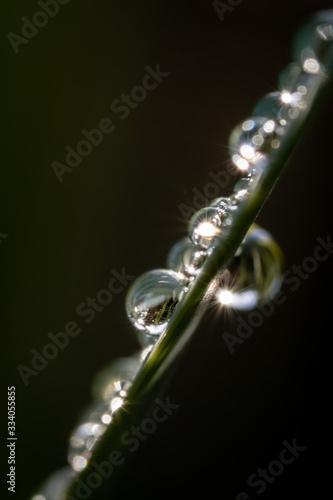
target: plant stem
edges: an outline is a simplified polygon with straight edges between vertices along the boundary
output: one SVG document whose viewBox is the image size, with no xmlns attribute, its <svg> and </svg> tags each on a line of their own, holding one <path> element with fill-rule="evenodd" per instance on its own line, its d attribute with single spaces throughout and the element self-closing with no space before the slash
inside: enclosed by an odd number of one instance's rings
<svg viewBox="0 0 333 500">
<path fill-rule="evenodd" d="M 148 360 L 135 380 L 128 396 L 128 403 L 119 409 L 112 423 L 106 431 L 96 449 L 90 462 L 101 462 L 107 460 L 111 450 L 117 450 L 123 453 L 124 447 L 121 441 L 121 437 L 135 422 L 139 422 L 153 404 L 158 390 L 168 381 L 168 377 L 192 335 L 198 322 L 203 314 L 208 301 L 205 298 L 217 274 L 224 270 L 233 257 L 264 204 L 300 139 L 304 134 L 320 104 L 325 98 L 331 89 L 328 79 L 322 79 L 307 97 L 308 108 L 296 119 L 291 121 L 286 134 L 281 141 L 280 147 L 272 153 L 268 167 L 262 174 L 257 184 L 249 196 L 240 205 L 226 238 L 220 237 L 213 251 L 206 261 L 202 271 L 193 282 L 185 296 L 173 313 L 167 328 L 149 356 Z M 112 484 L 109 479 L 105 479 L 102 486 L 93 491 L 89 499 L 103 499 L 105 493 L 110 491 Z M 96 472 L 89 463 L 78 477 L 84 483 L 91 472 Z M 76 480 L 68 491 L 67 499 L 76 498 Z M 330 71 L 333 71 L 333 48 L 326 61 Z M 112 476 L 113 480 L 120 468 L 115 467 Z"/>
</svg>

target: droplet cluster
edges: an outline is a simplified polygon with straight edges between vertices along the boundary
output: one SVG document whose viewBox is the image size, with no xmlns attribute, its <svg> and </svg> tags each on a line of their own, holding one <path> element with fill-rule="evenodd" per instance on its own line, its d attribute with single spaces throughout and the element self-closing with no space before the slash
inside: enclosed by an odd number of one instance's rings
<svg viewBox="0 0 333 500">
<path fill-rule="evenodd" d="M 134 356 L 116 360 L 96 377 L 92 389 L 93 403 L 81 416 L 69 439 L 68 460 L 69 466 L 61 469 L 47 479 L 32 500 L 63 500 L 66 490 L 76 474 L 86 467 L 99 440 L 113 420 L 118 409 L 126 404 L 126 398 L 137 375 L 146 361 L 154 345 L 166 330 L 168 323 L 194 282 L 204 271 L 205 263 L 217 243 L 228 236 L 228 232 L 240 208 L 257 185 L 292 124 L 309 110 L 315 93 L 323 79 L 328 78 L 327 53 L 332 50 L 333 32 L 333 10 L 320 12 L 310 19 L 296 36 L 293 47 L 294 61 L 281 72 L 276 90 L 264 96 L 255 106 L 251 116 L 240 123 L 230 134 L 229 145 L 231 162 L 241 177 L 234 186 L 232 196 L 216 198 L 206 207 L 196 212 L 188 224 L 188 234 L 172 247 L 167 257 L 165 269 L 159 269 L 147 272 L 138 278 L 129 289 L 126 300 L 126 310 L 130 321 L 135 328 L 142 350 Z M 253 309 L 261 301 L 270 299 L 281 288 L 283 260 L 281 251 L 271 235 L 256 225 L 253 225 L 227 268 L 216 278 L 215 299 L 221 306 L 241 310 Z"/>
</svg>

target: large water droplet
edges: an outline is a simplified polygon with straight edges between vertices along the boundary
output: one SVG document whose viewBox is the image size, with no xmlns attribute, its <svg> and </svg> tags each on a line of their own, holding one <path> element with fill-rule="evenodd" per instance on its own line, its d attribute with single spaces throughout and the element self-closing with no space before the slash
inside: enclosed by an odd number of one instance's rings
<svg viewBox="0 0 333 500">
<path fill-rule="evenodd" d="M 109 403 L 114 397 L 119 396 L 123 398 L 127 397 L 127 395 L 132 385 L 133 380 L 139 371 L 142 365 L 141 356 L 136 355 L 128 358 L 118 358 L 111 362 L 108 366 L 98 373 L 93 382 L 92 387 L 92 394 L 96 400 L 102 400 L 105 402 Z"/>
<path fill-rule="evenodd" d="M 74 478 L 75 474 L 71 467 L 67 466 L 58 470 L 47 478 L 43 483 L 36 494 L 34 494 L 31 500 L 65 500 L 65 495 L 67 490 Z"/>
<path fill-rule="evenodd" d="M 207 207 L 200 210 L 194 214 L 190 220 L 188 229 L 190 237 L 193 243 L 207 249 L 212 243 L 216 237 L 220 235 L 222 228 L 222 221 L 221 212 L 218 208 L 214 207 Z"/>
<path fill-rule="evenodd" d="M 221 304 L 230 306 L 235 309 L 243 310 L 247 310 L 255 308 L 259 302 L 271 299 L 280 289 L 282 282 L 283 256 L 279 247 L 270 234 L 262 229 L 255 225 L 249 232 L 242 244 L 240 250 L 230 263 L 226 271 L 223 272 L 220 279 L 220 286 L 217 293 L 217 298 Z"/>
<path fill-rule="evenodd" d="M 246 120 L 236 127 L 231 134 L 229 141 L 229 145 L 233 163 L 239 170 L 243 171 L 252 172 L 254 168 L 261 170 L 267 165 L 267 159 L 270 153 L 280 145 L 280 137 L 283 133 L 283 128 L 278 125 L 272 118 L 260 117 L 254 117 Z"/>
<path fill-rule="evenodd" d="M 150 342 L 155 342 L 165 329 L 169 320 L 184 294 L 186 290 L 184 277 L 177 273 L 170 270 L 159 269 L 145 273 L 134 282 L 129 290 L 126 300 L 126 309 L 128 317 L 133 324 L 142 334 L 139 338 L 144 345 Z"/>
<path fill-rule="evenodd" d="M 189 238 L 185 237 L 175 244 L 170 251 L 167 258 L 167 267 L 179 273 L 181 273 L 190 280 L 199 274 L 207 256 L 207 253 L 204 248 L 193 244 Z"/>
<path fill-rule="evenodd" d="M 295 37 L 293 47 L 293 56 L 295 60 L 301 64 L 305 72 L 325 76 L 326 71 L 325 66 L 325 60 L 328 50 L 332 46 L 333 36 L 333 10 L 325 10 L 317 13 L 309 19 L 307 23 L 305 23 Z"/>
</svg>

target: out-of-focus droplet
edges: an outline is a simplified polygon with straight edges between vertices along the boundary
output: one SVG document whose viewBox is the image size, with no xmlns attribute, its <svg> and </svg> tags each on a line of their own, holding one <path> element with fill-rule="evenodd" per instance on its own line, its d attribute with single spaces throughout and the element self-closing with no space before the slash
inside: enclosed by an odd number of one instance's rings
<svg viewBox="0 0 333 500">
<path fill-rule="evenodd" d="M 291 63 L 280 73 L 279 78 L 278 85 L 281 95 L 285 101 L 290 101 L 291 105 L 288 111 L 288 118 L 295 119 L 307 109 L 309 109 L 320 85 L 322 84 L 322 79 L 320 75 L 316 74 L 312 74 L 304 71 L 300 65 L 296 63 Z"/>
<path fill-rule="evenodd" d="M 66 492 L 74 478 L 75 474 L 72 468 L 68 466 L 60 469 L 47 478 L 41 486 L 36 494 L 34 494 L 31 500 L 65 500 Z"/>
<path fill-rule="evenodd" d="M 253 178 L 242 178 L 235 184 L 234 188 L 234 192 L 229 198 L 229 202 L 226 211 L 227 217 L 225 223 L 231 225 L 233 219 L 233 215 L 237 212 L 242 201 L 248 196 L 250 187 L 253 182 Z M 229 220 L 230 217 L 230 222 Z"/>
<path fill-rule="evenodd" d="M 109 404 L 105 403 L 101 404 L 94 404 L 84 412 L 80 419 L 80 424 L 75 428 L 70 437 L 69 441 L 68 462 L 76 472 L 83 470 L 91 457 L 94 448 L 112 420 L 112 414 L 116 408 L 112 409 L 112 399 Z"/>
<path fill-rule="evenodd" d="M 177 306 L 181 300 L 186 290 L 185 280 L 183 276 L 171 270 L 158 269 L 145 273 L 134 282 L 130 288 L 126 298 L 126 308 L 127 314 L 131 322 L 138 330 L 141 335 L 138 339 L 145 345 L 155 342 L 164 331 L 168 322 Z"/>
<path fill-rule="evenodd" d="M 202 247 L 206 249 L 210 247 L 215 238 L 220 235 L 222 227 L 222 220 L 221 213 L 219 209 L 215 207 L 207 207 L 200 210 L 194 214 L 190 220 L 188 230 L 189 232 L 189 236 L 194 244 Z"/>
<path fill-rule="evenodd" d="M 253 178 L 249 177 L 245 177 L 247 178 L 242 178 L 238 180 L 235 184 L 234 189 L 233 188 L 234 193 L 245 190 L 248 191 L 253 183 Z"/>
<path fill-rule="evenodd" d="M 271 118 L 261 117 L 254 117 L 246 120 L 236 127 L 231 134 L 229 141 L 230 152 L 232 157 L 232 161 L 239 170 L 248 172 L 252 172 L 253 168 L 261 170 L 267 165 L 267 159 L 271 152 L 278 147 L 280 136 L 284 134 L 283 127 L 279 126 L 276 121 Z"/>
<path fill-rule="evenodd" d="M 268 94 L 261 99 L 254 108 L 253 113 L 256 116 L 265 116 L 273 119 L 282 126 L 286 126 L 291 119 L 302 110 L 306 108 L 306 105 L 304 100 L 304 96 L 300 91 L 291 92 L 287 90 L 283 90 L 282 92 L 273 92 Z M 276 149 L 280 144 L 279 138 L 274 141 L 272 141 L 272 147 Z"/>
<path fill-rule="evenodd" d="M 225 212 L 227 208 L 229 202 L 229 198 L 225 197 L 219 197 L 214 199 L 209 203 L 210 208 L 211 207 L 214 207 L 218 209 L 219 212 L 223 215 Z"/>
<path fill-rule="evenodd" d="M 253 183 L 253 179 L 251 178 L 243 178 L 236 182 L 236 183 L 234 187 L 234 193 L 230 198 L 229 206 L 231 206 L 234 204 L 238 204 L 241 202 L 248 196 L 250 187 Z"/>
<path fill-rule="evenodd" d="M 268 232 L 254 225 L 241 245 L 240 250 L 220 277 L 220 285 L 216 295 L 217 299 L 222 305 L 226 305 L 234 309 L 247 310 L 255 308 L 259 302 L 271 299 L 280 289 L 282 282 L 283 256 L 279 247 Z"/>
<path fill-rule="evenodd" d="M 134 379 L 141 367 L 142 363 L 139 355 L 126 358 L 118 358 L 111 362 L 108 366 L 98 373 L 92 385 L 92 391 L 93 397 L 97 400 L 102 400 L 107 403 L 117 396 L 126 397 Z"/>
<path fill-rule="evenodd" d="M 317 74 L 323 76 L 326 74 L 325 59 L 327 55 L 327 51 L 332 48 L 333 34 L 333 10 L 325 10 L 317 13 L 306 22 L 295 36 L 293 47 L 293 58 L 302 65 L 304 71 L 311 74 Z"/>
<path fill-rule="evenodd" d="M 200 271 L 206 259 L 207 255 L 205 249 L 197 245 L 194 245 L 188 237 L 182 239 L 173 246 L 170 251 L 167 258 L 167 267 L 178 273 L 182 273 L 187 279 L 193 279 Z"/>
</svg>

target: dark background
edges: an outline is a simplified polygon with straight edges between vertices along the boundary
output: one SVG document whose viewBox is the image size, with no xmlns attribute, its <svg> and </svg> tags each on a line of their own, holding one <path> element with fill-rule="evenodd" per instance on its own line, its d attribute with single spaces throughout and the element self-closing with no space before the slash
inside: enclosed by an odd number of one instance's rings
<svg viewBox="0 0 333 500">
<path fill-rule="evenodd" d="M 278 74 L 291 59 L 290 48 L 293 34 L 308 15 L 321 8 L 330 8 L 330 2 L 305 2 L 245 0 L 221 22 L 210 1 L 71 1 L 15 55 L 6 35 L 10 31 L 20 34 L 22 15 L 30 19 L 39 8 L 36 1 L 13 0 L 1 13 L 3 66 L 2 77 L 2 151 L 0 233 L 9 234 L 0 244 L 2 299 L 3 410 L 5 415 L 7 386 L 17 386 L 17 498 L 28 498 L 47 475 L 66 464 L 67 440 L 80 410 L 90 401 L 91 381 L 98 370 L 115 357 L 129 355 L 139 348 L 124 311 L 125 290 L 88 326 L 75 315 L 76 306 L 88 296 L 93 296 L 110 281 L 110 269 L 125 270 L 135 276 L 163 265 L 170 246 L 187 232 L 178 207 L 180 203 L 192 204 L 194 187 L 201 189 L 210 180 L 209 171 L 220 171 L 228 160 L 227 141 L 233 127 L 249 115 L 259 97 L 275 89 Z M 332 411 L 328 408 L 331 392 L 331 259 L 325 262 L 293 293 L 285 287 L 287 300 L 231 356 L 222 337 L 224 330 L 233 331 L 236 321 L 211 311 L 203 321 L 169 387 L 168 394 L 181 407 L 136 453 L 126 473 L 121 498 L 179 498 L 194 488 L 208 497 L 234 499 L 241 490 L 258 497 L 246 484 L 247 477 L 279 456 L 283 440 L 296 440 L 308 449 L 260 496 L 267 499 L 300 498 L 306 493 L 318 499 L 331 493 Z M 257 221 L 273 234 L 285 253 L 287 270 L 313 254 L 317 237 L 331 234 L 332 188 L 332 98 L 328 100 L 298 148 Z M 111 117 L 110 102 L 142 82 L 146 65 L 157 66 L 171 75 L 122 122 L 115 116 L 116 128 L 60 185 L 50 165 L 55 159 L 63 163 L 66 145 L 77 146 L 83 128 L 93 129 L 103 117 Z M 83 332 L 25 387 L 17 372 L 17 364 L 30 365 L 32 349 L 42 350 L 49 332 L 57 333 L 69 320 L 79 320 Z M 4 462 L 1 477 L 8 471 Z"/>
</svg>

